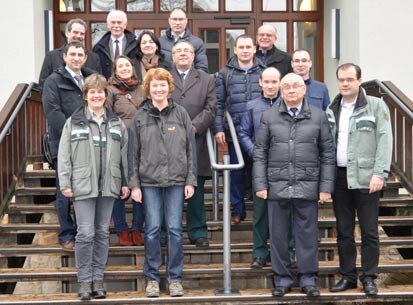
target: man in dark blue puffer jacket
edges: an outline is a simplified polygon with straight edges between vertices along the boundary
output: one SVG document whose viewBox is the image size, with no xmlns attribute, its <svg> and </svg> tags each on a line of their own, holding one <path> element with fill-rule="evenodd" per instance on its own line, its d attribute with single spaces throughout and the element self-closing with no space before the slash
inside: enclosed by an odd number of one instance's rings
<svg viewBox="0 0 413 305">
<path fill-rule="evenodd" d="M 231 163 L 236 163 L 237 159 L 234 146 L 230 136 L 228 126 L 224 119 L 225 110 L 228 110 L 234 122 L 236 128 L 238 129 L 247 101 L 254 99 L 261 95 L 261 88 L 259 84 L 259 77 L 264 66 L 258 59 L 254 58 L 255 51 L 255 47 L 253 39 L 246 35 L 240 35 L 235 41 L 234 52 L 234 56 L 230 58 L 225 68 L 221 69 L 218 74 L 216 80 L 217 112 L 215 122 L 215 138 L 219 144 L 223 144 L 228 143 L 228 147 Z M 232 218 L 232 224 L 237 224 L 246 217 L 244 195 L 245 169 L 231 171 L 231 190 Z M 246 167 L 251 164 L 251 160 L 245 155 Z"/>
</svg>

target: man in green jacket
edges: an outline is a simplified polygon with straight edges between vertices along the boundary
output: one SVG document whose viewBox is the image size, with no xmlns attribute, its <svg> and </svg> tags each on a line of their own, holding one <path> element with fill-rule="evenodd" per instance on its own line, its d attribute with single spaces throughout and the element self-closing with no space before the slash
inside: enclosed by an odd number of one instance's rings
<svg viewBox="0 0 413 305">
<path fill-rule="evenodd" d="M 331 128 L 337 144 L 337 176 L 333 204 L 337 222 L 337 239 L 340 263 L 339 271 L 342 277 L 338 283 L 329 289 L 333 292 L 338 292 L 357 287 L 356 259 L 357 255 L 356 246 L 354 238 L 355 216 L 357 211 L 362 238 L 361 255 L 361 271 L 360 280 L 367 295 L 376 295 L 378 291 L 374 281 L 377 272 L 379 256 L 378 218 L 379 196 L 390 170 L 392 151 L 392 134 L 389 110 L 383 100 L 366 94 L 361 85 L 361 68 L 353 63 L 347 63 L 338 67 L 336 72 L 340 94 L 336 97 L 327 110 Z"/>
</svg>

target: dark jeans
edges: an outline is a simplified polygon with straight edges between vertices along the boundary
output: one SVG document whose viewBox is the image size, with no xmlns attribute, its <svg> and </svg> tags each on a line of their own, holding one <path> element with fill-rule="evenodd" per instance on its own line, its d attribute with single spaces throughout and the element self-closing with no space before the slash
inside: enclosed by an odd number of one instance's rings
<svg viewBox="0 0 413 305">
<path fill-rule="evenodd" d="M 246 189 L 246 168 L 251 168 L 251 166 L 247 164 L 252 162 L 250 158 L 245 154 L 243 154 L 244 160 L 247 165 L 243 168 L 238 170 L 232 170 L 231 173 L 230 193 L 230 198 L 232 209 L 232 216 L 241 216 L 241 220 L 242 219 L 246 218 L 245 202 L 244 198 Z M 235 148 L 233 142 L 228 142 L 228 150 L 230 157 L 230 163 L 234 164 L 238 162 L 238 159 L 236 155 Z"/>
<path fill-rule="evenodd" d="M 353 282 L 357 282 L 356 259 L 357 255 L 356 244 L 354 238 L 355 218 L 357 214 L 361 231 L 362 244 L 361 249 L 361 267 L 362 273 L 359 280 L 363 281 L 367 277 L 372 278 L 376 278 L 379 256 L 378 216 L 378 211 L 380 192 L 369 194 L 367 189 L 348 189 L 347 180 L 347 173 L 345 168 L 338 168 L 335 192 L 333 198 L 333 203 L 336 219 L 338 251 L 339 249 L 340 268 L 339 272 L 345 278 Z"/>
<path fill-rule="evenodd" d="M 63 243 L 71 240 L 75 241 L 76 231 L 76 223 L 75 216 L 72 217 L 71 212 L 71 203 L 69 199 L 62 194 L 60 190 L 60 186 L 58 174 L 58 166 L 57 159 L 53 159 L 53 166 L 56 172 L 56 200 L 55 204 L 58 218 L 60 226 L 60 230 L 58 236 L 59 243 Z"/>
<path fill-rule="evenodd" d="M 127 231 L 129 227 L 126 221 L 125 206 L 125 202 L 120 199 L 116 199 L 113 207 L 112 216 L 116 232 L 118 234 L 123 231 Z M 144 209 L 143 204 L 138 203 L 133 201 L 132 206 L 132 223 L 131 230 L 142 230 L 144 222 Z"/>
</svg>

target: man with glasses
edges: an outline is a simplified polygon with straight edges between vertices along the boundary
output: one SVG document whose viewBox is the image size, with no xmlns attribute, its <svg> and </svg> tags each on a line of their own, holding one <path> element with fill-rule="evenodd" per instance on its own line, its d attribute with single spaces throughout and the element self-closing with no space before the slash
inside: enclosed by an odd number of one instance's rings
<svg viewBox="0 0 413 305">
<path fill-rule="evenodd" d="M 207 129 L 214 123 L 216 108 L 215 84 L 214 79 L 211 75 L 193 67 L 194 55 L 194 49 L 190 42 L 186 41 L 179 41 L 172 47 L 172 56 L 175 67 L 171 72 L 174 79 L 174 84 L 175 88 L 171 96 L 174 101 L 186 109 L 191 119 L 196 142 L 197 168 L 197 186 L 194 194 L 188 201 L 186 214 L 188 235 L 190 242 L 198 247 L 209 247 L 204 201 L 204 187 L 206 179 L 212 176 L 210 161 L 208 155 L 206 136 Z"/>
<path fill-rule="evenodd" d="M 291 64 L 292 68 L 294 72 L 302 77 L 306 85 L 307 89 L 305 97 L 309 103 L 324 110 L 326 110 L 330 103 L 330 99 L 328 90 L 326 85 L 323 83 L 312 79 L 310 75 L 310 71 L 312 67 L 312 62 L 310 54 L 308 50 L 304 49 L 298 49 L 293 52 Z"/>
<path fill-rule="evenodd" d="M 334 188 L 335 168 L 335 151 L 334 144 L 326 114 L 320 109 L 309 104 L 305 98 L 306 87 L 301 76 L 290 72 L 281 81 L 282 101 L 263 113 L 259 129 L 256 134 L 254 149 L 253 184 L 257 196 L 263 199 L 268 199 L 268 211 L 272 268 L 274 272 L 274 280 L 276 288 L 272 293 L 274 297 L 281 297 L 290 291 L 294 281 L 290 263 L 288 236 L 290 213 L 292 213 L 293 233 L 296 245 L 298 281 L 302 291 L 309 297 L 318 297 L 320 293 L 316 286 L 318 271 L 318 202 L 323 202 L 330 199 Z"/>
<path fill-rule="evenodd" d="M 170 27 L 159 39 L 161 46 L 161 50 L 165 55 L 165 59 L 172 65 L 173 62 L 172 57 L 172 48 L 175 42 L 179 40 L 183 40 L 188 41 L 193 45 L 195 52 L 194 65 L 195 69 L 200 69 L 208 73 L 208 62 L 204 45 L 203 41 L 199 38 L 191 34 L 187 27 L 188 19 L 185 11 L 181 8 L 174 8 L 170 13 L 168 20 Z"/>
<path fill-rule="evenodd" d="M 291 56 L 287 53 L 282 51 L 275 46 L 275 44 L 277 41 L 277 31 L 275 27 L 269 24 L 264 24 L 258 28 L 257 36 L 256 38 L 257 44 L 257 48 L 255 56 L 259 59 L 268 67 L 274 67 L 280 72 L 282 77 L 288 73 L 293 72 L 291 65 Z"/>
<path fill-rule="evenodd" d="M 337 241 L 339 254 L 341 279 L 337 284 L 330 288 L 330 292 L 338 292 L 357 287 L 357 278 L 356 259 L 357 255 L 356 244 L 354 237 L 355 218 L 357 214 L 361 231 L 361 274 L 359 278 L 362 283 L 364 292 L 369 296 L 376 295 L 378 291 L 374 281 L 377 272 L 380 252 L 379 247 L 378 224 L 379 201 L 380 193 L 389 174 L 392 154 L 392 134 L 389 110 L 383 100 L 366 94 L 361 85 L 361 70 L 359 66 L 352 63 L 347 63 L 338 67 L 336 73 L 338 83 L 339 93 L 328 108 L 327 113 L 332 131 L 337 143 L 337 177 L 333 202 L 334 211 L 337 221 Z"/>
</svg>

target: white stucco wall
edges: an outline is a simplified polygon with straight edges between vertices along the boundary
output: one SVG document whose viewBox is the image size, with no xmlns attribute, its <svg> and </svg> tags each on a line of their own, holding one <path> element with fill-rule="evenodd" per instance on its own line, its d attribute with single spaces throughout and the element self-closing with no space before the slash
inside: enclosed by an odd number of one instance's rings
<svg viewBox="0 0 413 305">
<path fill-rule="evenodd" d="M 0 60 L 0 109 L 1 109 L 14 89 L 17 83 L 29 83 L 33 81 L 37 81 L 44 55 L 44 32 L 43 11 L 52 8 L 52 0 L 15 0 L 3 2 L 0 12 L 0 35 L 3 39 Z"/>
<path fill-rule="evenodd" d="M 413 65 L 410 61 L 413 56 L 413 41 L 411 33 L 413 26 L 413 1 L 397 0 L 324 0 L 325 11 L 324 22 L 324 53 L 325 81 L 329 88 L 332 98 L 337 92 L 337 86 L 335 80 L 335 71 L 338 65 L 347 62 L 353 62 L 359 64 L 362 69 L 362 77 L 364 81 L 375 79 L 391 81 L 413 101 L 413 76 L 409 69 Z M 330 58 L 330 29 L 331 8 L 339 8 L 341 16 L 340 33 L 341 57 L 337 60 Z"/>
</svg>

